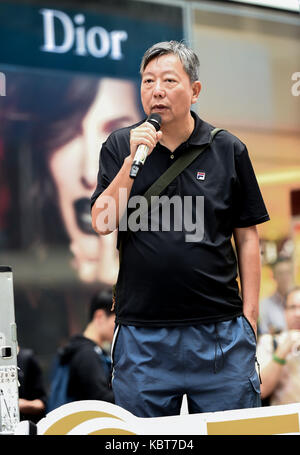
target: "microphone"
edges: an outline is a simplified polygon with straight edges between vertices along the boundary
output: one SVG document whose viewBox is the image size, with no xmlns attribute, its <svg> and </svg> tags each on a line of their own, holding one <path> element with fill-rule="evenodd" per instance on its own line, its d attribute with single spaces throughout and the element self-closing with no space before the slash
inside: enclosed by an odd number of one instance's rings
<svg viewBox="0 0 300 455">
<path fill-rule="evenodd" d="M 129 176 L 134 179 L 135 179 L 141 167 L 143 166 L 148 155 L 149 147 L 146 145 L 142 144 L 138 146 L 131 168 Z M 153 113 L 148 116 L 148 117 L 146 121 L 150 123 L 155 127 L 156 131 L 159 131 L 161 126 L 161 117 L 158 113 Z"/>
</svg>

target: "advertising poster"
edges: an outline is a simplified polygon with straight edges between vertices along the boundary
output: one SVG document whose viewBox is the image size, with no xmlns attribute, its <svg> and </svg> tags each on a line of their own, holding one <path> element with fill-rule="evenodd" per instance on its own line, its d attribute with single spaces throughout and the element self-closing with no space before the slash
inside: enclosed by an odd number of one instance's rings
<svg viewBox="0 0 300 455">
<path fill-rule="evenodd" d="M 81 332 L 86 322 L 87 307 L 93 295 L 101 289 L 110 288 L 115 282 L 118 270 L 118 260 L 115 234 L 99 238 L 91 228 L 90 197 L 95 189 L 101 145 L 113 130 L 140 121 L 144 116 L 139 99 L 139 67 L 143 52 L 155 42 L 172 39 L 182 40 L 182 10 L 177 7 L 161 7 L 141 2 L 101 2 L 95 6 L 74 3 L 67 7 L 59 2 L 27 3 L 0 2 L 0 43 L 0 66 L 2 95 L 0 101 L 0 177 L 1 192 L 0 215 L 0 247 L 1 263 L 11 265 L 14 276 L 14 289 L 18 340 L 21 346 L 30 346 L 38 357 L 48 378 L 52 358 L 56 351 L 72 334 Z"/>
</svg>

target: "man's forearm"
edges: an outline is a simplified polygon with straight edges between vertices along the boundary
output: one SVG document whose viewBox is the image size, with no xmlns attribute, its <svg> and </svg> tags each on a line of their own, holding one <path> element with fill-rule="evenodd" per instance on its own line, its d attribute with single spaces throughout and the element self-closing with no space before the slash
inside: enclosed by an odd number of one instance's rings
<svg viewBox="0 0 300 455">
<path fill-rule="evenodd" d="M 126 157 L 120 170 L 114 179 L 108 187 L 97 199 L 92 208 L 92 225 L 94 230 L 98 233 L 104 235 L 108 234 L 115 230 L 118 226 L 121 218 L 127 206 L 129 196 L 134 180 L 128 176 L 129 174 L 132 162 L 131 156 Z"/>
<path fill-rule="evenodd" d="M 259 307 L 259 297 L 261 273 L 261 268 L 259 246 L 259 238 L 256 229 L 250 229 L 247 231 L 237 233 L 236 240 L 241 288 L 243 303 L 243 308 L 244 314 L 252 325 L 255 331 L 257 331 L 257 323 Z"/>
<path fill-rule="evenodd" d="M 249 319 L 251 323 L 255 322 L 257 324 L 259 309 L 259 297 L 261 273 L 259 251 L 255 244 L 247 242 L 244 247 L 241 256 L 240 268 L 241 280 L 241 286 L 243 302 L 243 308 L 245 316 Z"/>
<path fill-rule="evenodd" d="M 20 412 L 24 414 L 38 414 L 44 411 L 45 409 L 45 405 L 42 400 L 39 399 L 29 400 L 21 398 L 19 400 L 19 404 Z"/>
</svg>

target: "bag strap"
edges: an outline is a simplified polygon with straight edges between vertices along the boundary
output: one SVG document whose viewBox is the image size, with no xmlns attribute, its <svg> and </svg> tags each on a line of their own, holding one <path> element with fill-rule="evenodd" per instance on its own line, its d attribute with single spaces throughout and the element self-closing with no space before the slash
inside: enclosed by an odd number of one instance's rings
<svg viewBox="0 0 300 455">
<path fill-rule="evenodd" d="M 159 196 L 170 183 L 187 167 L 202 153 L 210 146 L 215 136 L 218 132 L 224 130 L 221 128 L 216 128 L 211 131 L 211 135 L 209 143 L 205 144 L 199 148 L 192 149 L 184 153 L 162 174 L 147 190 L 142 197 L 147 199 L 147 207 L 151 207 L 151 197 L 155 196 Z M 127 230 L 127 234 L 120 243 L 119 248 L 119 253 L 121 249 L 121 244 L 128 238 L 131 232 L 130 230 Z M 144 212 L 139 215 L 141 216 Z"/>
<path fill-rule="evenodd" d="M 143 196 L 147 201 L 147 207 L 151 206 L 151 197 L 155 196 L 159 196 L 170 183 L 187 167 L 202 153 L 210 146 L 213 140 L 217 133 L 223 130 L 223 128 L 216 128 L 211 131 L 211 135 L 209 143 L 203 145 L 202 147 L 193 149 L 183 153 L 148 189 Z M 121 266 L 121 262 L 123 250 L 122 246 L 126 240 L 130 237 L 131 231 L 127 230 L 126 234 L 120 242 L 119 247 L 119 263 Z M 111 311 L 114 311 L 115 301 L 116 283 L 113 287 L 113 305 Z"/>
<path fill-rule="evenodd" d="M 187 167 L 202 153 L 203 153 L 212 142 L 215 136 L 223 128 L 216 128 L 211 131 L 211 137 L 209 143 L 205 144 L 201 148 L 192 149 L 187 152 L 183 153 L 161 176 L 154 182 L 144 194 L 143 197 L 147 199 L 148 205 L 151 201 L 151 196 L 159 196 L 164 189 Z"/>
</svg>

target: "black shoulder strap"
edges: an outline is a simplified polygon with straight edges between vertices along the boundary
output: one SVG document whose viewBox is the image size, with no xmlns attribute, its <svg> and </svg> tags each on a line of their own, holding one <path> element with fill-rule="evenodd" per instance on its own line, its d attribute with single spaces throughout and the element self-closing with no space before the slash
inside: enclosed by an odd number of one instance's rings
<svg viewBox="0 0 300 455">
<path fill-rule="evenodd" d="M 143 196 L 147 201 L 147 207 L 151 207 L 151 197 L 155 196 L 159 196 L 178 175 L 186 168 L 202 153 L 209 147 L 213 140 L 215 136 L 218 132 L 224 130 L 221 128 L 216 128 L 211 131 L 211 137 L 209 143 L 205 144 L 201 147 L 192 149 L 184 153 L 162 174 L 148 189 Z M 127 235 L 125 235 L 119 246 L 119 254 L 122 247 L 121 243 L 125 241 L 129 236 L 131 231 L 128 228 Z M 143 214 L 141 212 L 140 216 Z"/>
<path fill-rule="evenodd" d="M 215 128 L 211 133 L 210 143 L 205 144 L 199 148 L 192 149 L 184 153 L 163 173 L 149 188 L 142 197 L 147 198 L 148 206 L 151 201 L 151 196 L 159 196 L 164 189 L 187 167 L 205 150 L 210 146 L 215 136 L 218 132 L 222 130 L 221 128 Z"/>
<path fill-rule="evenodd" d="M 147 208 L 151 203 L 151 197 L 155 196 L 159 196 L 166 187 L 187 167 L 202 153 L 210 146 L 213 140 L 217 133 L 223 130 L 222 128 L 216 128 L 211 131 L 211 135 L 209 143 L 205 144 L 199 148 L 192 149 L 184 153 L 161 175 L 149 188 L 144 194 L 143 196 L 147 201 Z M 131 231 L 128 229 L 126 233 L 120 242 L 119 247 L 119 262 L 120 266 L 123 252 L 123 245 L 125 241 L 129 238 Z M 113 287 L 113 301 L 112 312 L 114 309 L 115 303 L 115 299 L 116 283 Z"/>
</svg>

